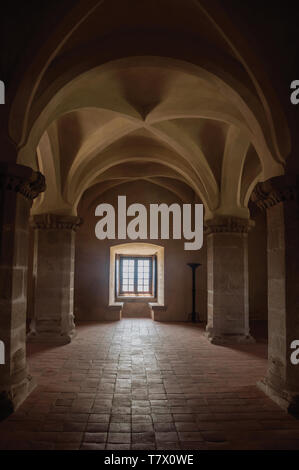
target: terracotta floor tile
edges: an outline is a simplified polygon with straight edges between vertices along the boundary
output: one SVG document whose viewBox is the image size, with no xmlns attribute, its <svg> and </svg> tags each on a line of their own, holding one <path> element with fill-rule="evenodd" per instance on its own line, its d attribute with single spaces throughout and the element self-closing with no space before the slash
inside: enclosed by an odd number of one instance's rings
<svg viewBox="0 0 299 470">
<path fill-rule="evenodd" d="M 93 443 L 85 442 L 81 444 L 80 450 L 104 450 L 105 448 L 105 443 Z"/>
<path fill-rule="evenodd" d="M 71 344 L 59 347 L 46 345 L 28 344 L 28 358 L 30 373 L 36 378 L 37 387 L 15 413 L 0 423 L 0 449 L 83 449 L 103 450 L 154 449 L 164 450 L 187 449 L 299 449 L 299 422 L 280 409 L 257 388 L 256 384 L 267 372 L 267 344 L 263 342 L 235 347 L 211 345 L 205 337 L 202 325 L 154 322 L 149 319 L 124 319 L 119 322 L 83 323 L 77 326 L 77 335 Z"/>
<path fill-rule="evenodd" d="M 154 443 L 155 441 L 155 434 L 152 430 L 152 432 L 136 432 L 138 433 L 133 432 L 132 435 L 132 443 Z"/>
<path fill-rule="evenodd" d="M 116 423 L 112 422 L 110 423 L 109 432 L 114 433 L 130 433 L 131 431 L 131 423 Z"/>
<path fill-rule="evenodd" d="M 84 435 L 84 442 L 98 443 L 102 443 L 106 442 L 107 438 L 107 433 L 103 432 L 86 432 Z"/>
<path fill-rule="evenodd" d="M 112 443 L 107 443 L 106 447 L 104 448 L 107 450 L 118 450 L 120 451 L 125 450 L 129 450 L 131 449 L 131 445 L 129 444 L 122 444 L 116 443 L 110 444 Z"/>
<path fill-rule="evenodd" d="M 182 431 L 197 431 L 199 430 L 198 425 L 194 422 L 176 422 L 175 424 L 176 430 L 181 432 Z"/>
<path fill-rule="evenodd" d="M 153 425 L 148 423 L 139 423 L 133 422 L 132 425 L 132 432 L 134 433 L 149 432 L 153 432 L 154 430 Z"/>
<path fill-rule="evenodd" d="M 171 431 L 169 432 L 156 432 L 156 438 L 157 442 L 174 442 L 178 441 L 178 434 L 175 432 L 171 432 Z"/>
<path fill-rule="evenodd" d="M 202 434 L 200 432 L 190 431 L 179 431 L 178 433 L 180 441 L 187 441 L 198 442 L 202 440 L 203 440 Z"/>
<path fill-rule="evenodd" d="M 156 422 L 155 424 L 154 422 L 154 428 L 156 432 L 163 432 L 176 431 L 176 428 L 173 422 L 165 423 Z"/>
<path fill-rule="evenodd" d="M 86 427 L 86 423 L 84 422 L 79 422 L 69 421 L 65 421 L 67 422 L 63 423 L 63 431 L 67 432 L 78 432 L 85 431 Z M 44 430 L 46 430 L 45 428 Z M 50 430 L 49 428 L 48 430 Z"/>
<path fill-rule="evenodd" d="M 111 444 L 112 443 L 123 444 L 132 442 L 131 441 L 131 434 L 129 433 L 111 432 L 109 432 L 107 442 Z"/>
<path fill-rule="evenodd" d="M 155 443 L 152 443 L 146 442 L 144 443 L 132 443 L 131 448 L 133 450 L 155 450 L 156 448 L 156 447 Z"/>
<path fill-rule="evenodd" d="M 84 430 L 86 430 L 87 433 L 99 433 L 108 432 L 109 427 L 109 423 L 101 423 L 95 422 L 97 423 L 89 422 Z"/>
<path fill-rule="evenodd" d="M 171 442 L 169 443 L 165 442 L 161 442 L 157 443 L 157 450 L 180 450 L 181 448 L 181 446 L 179 442 Z"/>
</svg>

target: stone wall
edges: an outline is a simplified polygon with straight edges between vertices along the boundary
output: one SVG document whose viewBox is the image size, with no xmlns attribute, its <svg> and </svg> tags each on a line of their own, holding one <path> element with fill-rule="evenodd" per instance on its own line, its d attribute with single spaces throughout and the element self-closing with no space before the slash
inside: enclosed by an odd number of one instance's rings
<svg viewBox="0 0 299 470">
<path fill-rule="evenodd" d="M 32 201 L 39 193 L 45 189 L 45 181 L 43 175 L 25 166 L 1 162 L 0 167 L 0 312 L 0 338 L 5 346 L 5 361 L 0 370 L 0 419 L 5 417 L 21 404 L 33 387 L 32 378 L 28 372 L 26 361 L 26 316 L 27 282 L 28 242 L 28 220 Z"/>
<path fill-rule="evenodd" d="M 139 181 L 119 186 L 106 192 L 100 197 L 93 200 L 94 194 L 91 190 L 85 197 L 79 209 L 79 216 L 83 218 L 84 223 L 77 233 L 76 248 L 75 279 L 75 320 L 108 320 L 110 315 L 108 310 L 109 292 L 109 270 L 110 246 L 122 243 L 129 243 L 131 240 L 98 240 L 95 236 L 95 225 L 99 218 L 94 215 L 95 207 L 99 204 L 105 202 L 117 207 L 117 195 L 127 195 L 127 205 L 138 202 L 148 207 L 150 203 L 182 203 L 179 199 L 167 190 L 143 181 Z M 184 240 L 171 240 L 153 240 L 152 243 L 161 245 L 165 247 L 165 303 L 167 310 L 159 314 L 159 318 L 168 321 L 183 321 L 187 319 L 192 307 L 191 288 L 192 274 L 187 262 L 200 262 L 203 266 L 197 270 L 197 308 L 202 318 L 206 319 L 206 260 L 205 245 L 200 251 L 184 251 Z M 150 243 L 152 240 L 145 240 Z"/>
<path fill-rule="evenodd" d="M 135 182 L 107 192 L 97 199 L 93 190 L 88 191 L 79 207 L 79 214 L 85 221 L 76 234 L 75 278 L 74 290 L 75 300 L 75 320 L 102 320 L 111 318 L 107 308 L 108 302 L 109 251 L 112 243 L 117 244 L 120 242 L 103 241 L 97 240 L 94 233 L 95 225 L 98 219 L 94 215 L 95 205 L 105 202 L 116 204 L 117 194 L 127 194 L 127 204 L 137 201 L 146 204 L 164 201 L 169 203 L 181 201 L 168 191 L 150 184 Z M 186 262 L 199 260 L 202 264 L 197 273 L 197 309 L 203 319 L 207 320 L 206 259 L 206 238 L 200 253 L 184 251 L 181 240 L 165 240 L 156 242 L 166 247 L 165 254 L 167 258 L 167 270 L 171 277 L 167 288 L 166 297 L 173 299 L 173 292 L 180 292 L 181 299 L 178 304 L 183 311 L 174 315 L 174 319 L 186 319 L 186 312 L 191 312 L 191 269 L 186 266 Z M 258 209 L 251 208 L 251 218 L 255 221 L 255 225 L 248 234 L 249 301 L 249 316 L 251 321 L 256 320 L 267 321 L 267 280 L 266 217 L 264 213 Z M 28 294 L 27 325 L 29 325 L 33 310 L 34 286 L 32 269 L 33 261 L 33 229 L 30 233 L 30 244 Z M 172 319 L 169 310 L 159 314 L 166 319 Z M 183 271 L 178 271 L 176 263 L 178 259 Z M 126 239 L 120 241 L 126 244 Z M 176 278 L 172 279 L 175 271 Z"/>
</svg>

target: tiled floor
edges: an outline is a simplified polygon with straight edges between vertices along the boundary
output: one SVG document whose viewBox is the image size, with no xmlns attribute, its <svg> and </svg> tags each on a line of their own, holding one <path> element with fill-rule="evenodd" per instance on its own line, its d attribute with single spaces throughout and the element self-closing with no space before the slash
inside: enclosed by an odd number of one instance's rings
<svg viewBox="0 0 299 470">
<path fill-rule="evenodd" d="M 28 345 L 30 372 L 37 378 L 38 386 L 17 412 L 0 424 L 0 448 L 19 449 L 256 449 L 299 449 L 299 421 L 286 414 L 256 388 L 256 383 L 266 372 L 266 346 L 264 342 L 246 346 L 224 347 L 211 345 L 204 337 L 202 328 L 189 324 L 159 323 L 146 319 L 127 319 L 120 322 L 90 323 L 81 324 L 77 329 L 78 335 L 71 345 L 56 347 L 41 345 Z"/>
</svg>

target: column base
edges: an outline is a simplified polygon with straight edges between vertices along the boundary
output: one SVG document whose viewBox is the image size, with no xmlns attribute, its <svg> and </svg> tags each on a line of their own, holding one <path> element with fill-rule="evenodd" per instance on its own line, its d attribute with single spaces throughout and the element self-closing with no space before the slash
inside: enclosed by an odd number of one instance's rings
<svg viewBox="0 0 299 470">
<path fill-rule="evenodd" d="M 251 344 L 255 343 L 255 339 L 249 334 L 223 334 L 217 333 L 212 330 L 206 330 L 205 335 L 209 341 L 213 344 L 217 345 L 230 344 Z"/>
<path fill-rule="evenodd" d="M 49 332 L 41 332 L 41 333 L 33 331 L 29 332 L 27 336 L 27 342 L 32 343 L 44 343 L 62 345 L 71 343 L 71 341 L 75 338 L 76 334 L 76 330 L 72 330 L 72 331 L 66 334 L 62 334 Z"/>
<path fill-rule="evenodd" d="M 299 419 L 299 392 L 291 392 L 285 389 L 283 390 L 279 390 L 270 383 L 268 378 L 265 378 L 258 382 L 257 381 L 257 386 L 270 398 L 279 406 L 285 410 L 290 414 Z"/>
<path fill-rule="evenodd" d="M 0 421 L 5 419 L 17 409 L 25 400 L 37 385 L 35 378 L 29 375 L 27 375 L 20 383 L 4 386 L 0 384 Z"/>
</svg>

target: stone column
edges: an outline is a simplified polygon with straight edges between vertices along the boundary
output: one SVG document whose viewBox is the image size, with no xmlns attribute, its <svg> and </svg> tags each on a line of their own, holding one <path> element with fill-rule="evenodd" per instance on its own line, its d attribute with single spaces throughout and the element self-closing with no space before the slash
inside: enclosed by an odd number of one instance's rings
<svg viewBox="0 0 299 470">
<path fill-rule="evenodd" d="M 207 248 L 208 320 L 206 330 L 206 335 L 213 344 L 237 343 L 254 341 L 249 332 L 248 280 L 248 231 L 253 222 L 248 219 L 242 219 L 231 217 L 218 217 L 206 222 Z"/>
<path fill-rule="evenodd" d="M 34 310 L 28 340 L 36 342 L 49 342 L 57 344 L 69 343 L 75 334 L 75 330 L 73 310 L 74 286 L 75 237 L 76 230 L 81 223 L 81 218 L 74 216 L 47 214 L 33 216 L 32 225 L 34 229 L 34 250 L 33 273 L 35 298 L 33 302 Z"/>
<path fill-rule="evenodd" d="M 26 361 L 26 321 L 28 244 L 28 220 L 32 201 L 40 192 L 45 190 L 45 179 L 41 174 L 28 167 L 16 164 L 0 163 L 0 212 L 1 216 L 0 255 L 0 340 L 5 344 L 5 364 L 0 366 L 0 419 L 14 411 L 17 407 L 27 396 L 33 388 L 33 382 L 28 372 Z"/>
<path fill-rule="evenodd" d="M 299 365 L 292 364 L 290 357 L 293 351 L 290 346 L 294 340 L 299 340 L 299 238 L 298 203 L 298 183 L 291 181 L 284 177 L 277 177 L 257 185 L 251 198 L 260 208 L 267 211 L 267 245 L 268 267 L 268 369 L 266 377 L 259 383 L 260 387 L 278 404 L 292 413 L 299 414 Z"/>
</svg>

